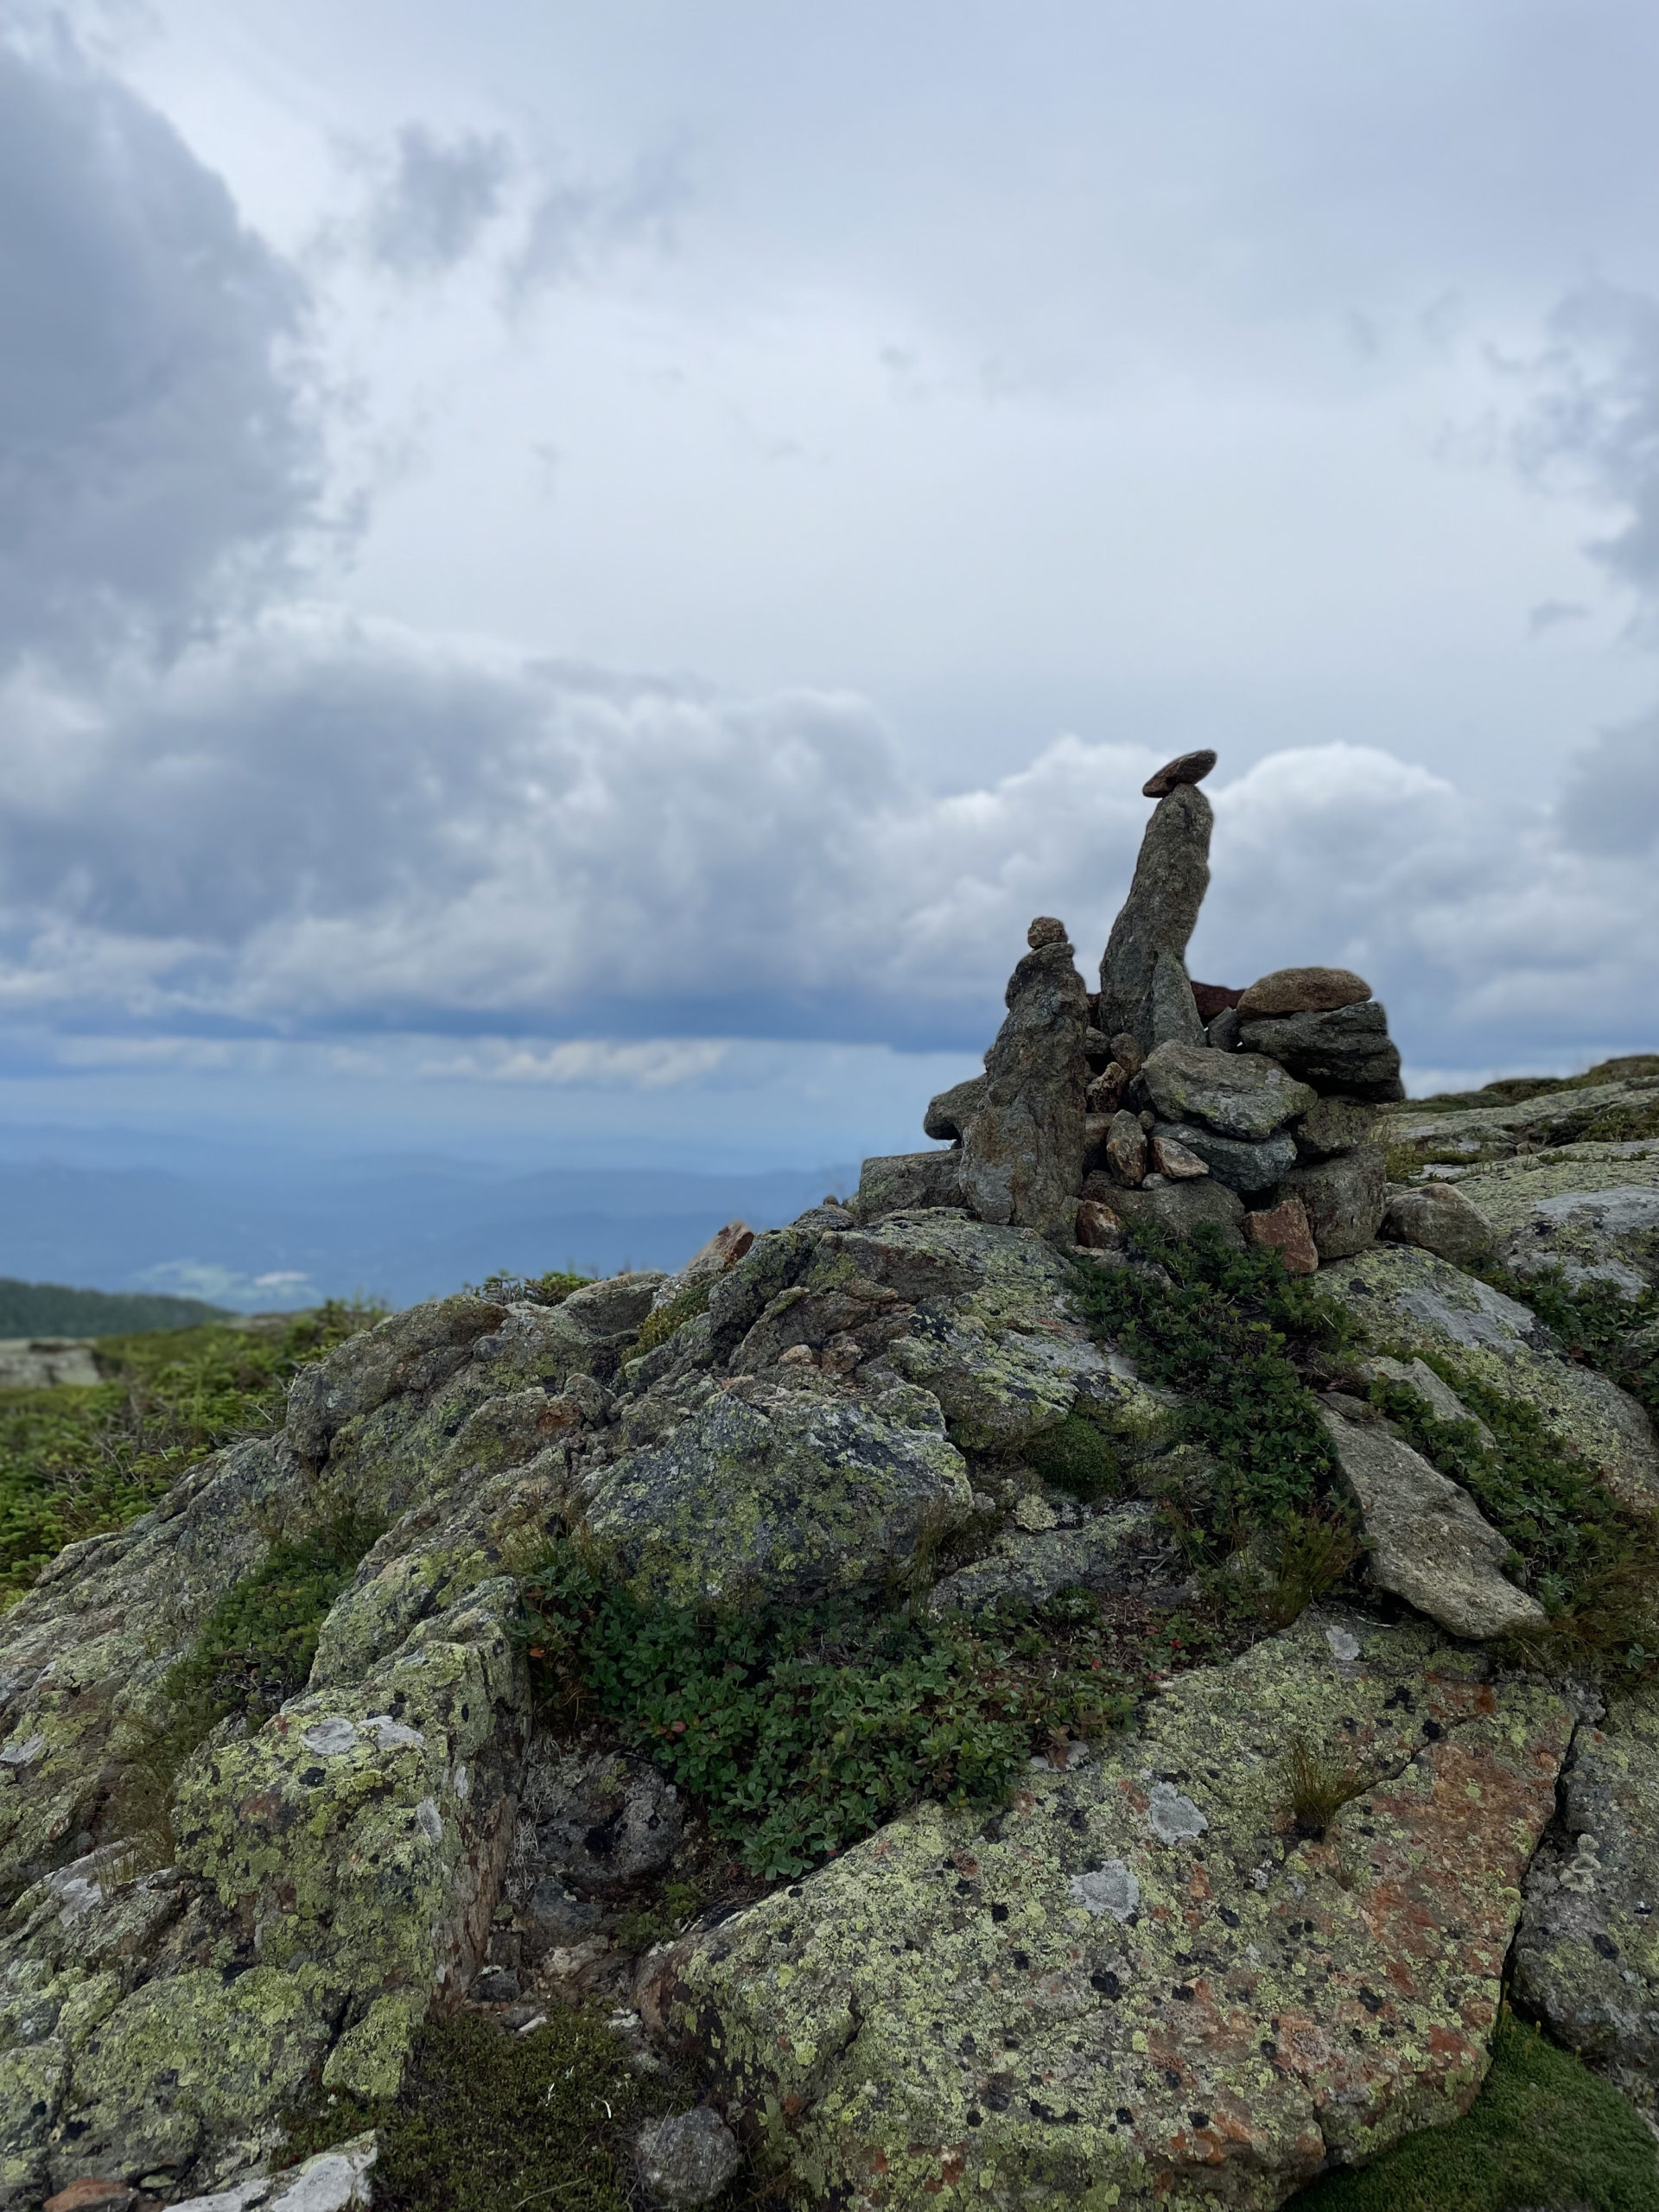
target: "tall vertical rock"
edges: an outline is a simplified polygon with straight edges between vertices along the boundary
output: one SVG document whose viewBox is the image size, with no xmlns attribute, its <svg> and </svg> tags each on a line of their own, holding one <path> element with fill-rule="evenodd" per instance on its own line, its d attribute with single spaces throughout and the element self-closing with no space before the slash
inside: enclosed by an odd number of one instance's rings
<svg viewBox="0 0 1659 2212">
<path fill-rule="evenodd" d="M 1145 831 L 1130 891 L 1113 927 L 1101 967 L 1100 1028 L 1109 1035 L 1123 1029 L 1135 1034 L 1147 1052 L 1162 1042 L 1202 1045 L 1204 1032 L 1185 966 L 1185 955 L 1209 880 L 1208 854 L 1214 816 L 1196 785 L 1215 763 L 1213 752 L 1185 756 L 1160 771 L 1144 789 L 1160 799 Z"/>
<path fill-rule="evenodd" d="M 1088 1071 L 1084 1046 L 1089 1001 L 1062 923 L 1039 917 L 1027 932 L 1031 949 L 1018 964 L 1006 991 L 1007 1015 L 986 1058 L 985 1101 L 964 1128 L 961 1185 L 967 1204 L 982 1221 L 1053 1230 L 1069 1225 L 1081 1185 Z"/>
</svg>

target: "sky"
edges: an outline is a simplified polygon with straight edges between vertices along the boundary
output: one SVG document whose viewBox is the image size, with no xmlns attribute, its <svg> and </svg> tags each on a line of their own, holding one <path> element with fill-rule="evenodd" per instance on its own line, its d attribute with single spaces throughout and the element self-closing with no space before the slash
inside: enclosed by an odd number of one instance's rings
<svg viewBox="0 0 1659 2212">
<path fill-rule="evenodd" d="M 1659 16 L 1637 0 L 1199 0 L 1164 10 L 1102 0 L 850 0 L 828 11 L 739 0 L 351 0 L 0 2 L 0 1137 L 417 1153 L 563 1166 L 798 1167 L 915 1145 L 926 1096 L 977 1066 L 1033 914 L 1062 915 L 1090 981 L 1148 811 L 1140 784 L 1173 753 L 1216 747 L 1214 877 L 1189 964 L 1223 983 L 1313 959 L 1358 968 L 1386 1002 L 1414 1089 L 1576 1065 L 1659 1042 L 1659 178 L 1651 123 Z"/>
</svg>

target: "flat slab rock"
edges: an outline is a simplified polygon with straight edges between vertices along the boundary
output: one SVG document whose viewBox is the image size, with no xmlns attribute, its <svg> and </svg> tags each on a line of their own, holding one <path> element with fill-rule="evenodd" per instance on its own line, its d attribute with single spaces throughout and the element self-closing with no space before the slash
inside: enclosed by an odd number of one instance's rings
<svg viewBox="0 0 1659 2212">
<path fill-rule="evenodd" d="M 1516 1997 L 1560 2041 L 1607 2072 L 1652 2120 L 1659 2121 L 1659 1693 L 1648 1686 L 1613 1697 L 1601 1722 L 1580 1724 L 1560 1786 L 1561 1816 L 1532 1864 L 1515 1953 Z"/>
<path fill-rule="evenodd" d="M 1507 1265 L 1522 1274 L 1558 1266 L 1571 1284 L 1605 1281 L 1634 1300 L 1647 1287 L 1659 1287 L 1659 1141 L 1649 1146 L 1574 1147 L 1572 1156 L 1527 1155 L 1461 1174 L 1453 1187 L 1487 1222 Z"/>
<path fill-rule="evenodd" d="M 1536 1685 L 1487 1680 L 1479 1655 L 1416 1623 L 1389 1627 L 1332 1611 L 1312 1615 L 1230 1665 L 1184 1675 L 1150 1707 L 1142 1732 L 1069 1775 L 1040 1777 L 990 1824 L 930 1806 L 655 1962 L 640 1996 L 649 2017 L 719 2057 L 736 2114 L 746 2112 L 772 2159 L 813 2192 L 884 2212 L 930 2205 L 952 2188 L 996 2212 L 1033 2202 L 1134 2212 L 1196 2204 L 1267 2212 L 1329 2163 L 1363 2163 L 1414 2128 L 1446 2122 L 1467 2108 L 1483 2077 L 1526 1865 L 1550 1817 L 1573 1719 L 1563 1700 Z M 1299 1742 L 1352 1764 L 1360 1789 L 1321 1842 L 1292 1833 L 1287 1769 Z"/>
<path fill-rule="evenodd" d="M 1485 1520 L 1468 1492 L 1444 1476 L 1378 1419 L 1351 1419 L 1327 1406 L 1321 1414 L 1358 1508 L 1369 1548 L 1367 1567 L 1372 1580 L 1453 1634 L 1472 1639 L 1489 1638 L 1519 1627 L 1541 1624 L 1546 1616 L 1539 1603 L 1507 1580 L 1501 1570 L 1510 1547 Z"/>
<path fill-rule="evenodd" d="M 1637 1505 L 1659 1509 L 1659 1447 L 1643 1408 L 1605 1376 L 1566 1359 L 1532 1311 L 1442 1259 L 1410 1246 L 1378 1246 L 1321 1271 L 1320 1291 L 1347 1304 L 1372 1348 L 1392 1356 L 1430 1353 L 1450 1363 L 1460 1375 L 1535 1408 L 1551 1433 L 1591 1463 L 1619 1496 Z"/>
</svg>

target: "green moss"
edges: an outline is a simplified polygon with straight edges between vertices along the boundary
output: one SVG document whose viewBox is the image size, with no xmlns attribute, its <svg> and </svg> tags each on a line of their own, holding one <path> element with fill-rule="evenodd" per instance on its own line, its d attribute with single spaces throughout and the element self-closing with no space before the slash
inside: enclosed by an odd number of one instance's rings
<svg viewBox="0 0 1659 2212">
<path fill-rule="evenodd" d="M 1134 1356 L 1143 1378 L 1182 1392 L 1184 1432 L 1212 1455 L 1218 1470 L 1211 1510 L 1212 1533 L 1230 1537 L 1314 1510 L 1333 1490 L 1334 1452 L 1290 1353 L 1294 1348 L 1341 1345 L 1353 1333 L 1350 1319 L 1305 1284 L 1287 1275 L 1277 1255 L 1266 1248 L 1232 1252 L 1209 1224 L 1179 1244 L 1137 1223 L 1127 1233 L 1140 1258 L 1155 1265 L 1106 1271 L 1079 1264 L 1074 1270 L 1074 1293 L 1094 1332 Z"/>
<path fill-rule="evenodd" d="M 1120 1494 L 1124 1484 L 1119 1456 L 1096 1421 L 1076 1411 L 1055 1427 L 1040 1433 L 1024 1446 L 1021 1455 L 1046 1482 L 1086 1503 Z"/>
<path fill-rule="evenodd" d="M 292 2164 L 373 2126 L 379 2136 L 372 2183 L 375 2212 L 517 2212 L 531 2204 L 567 2212 L 626 2212 L 634 2197 L 626 2137 L 643 2120 L 673 2107 L 671 2092 L 629 2069 L 626 2049 L 588 2015 L 557 2010 L 546 2026 L 518 2037 L 468 2013 L 429 2022 L 419 2036 L 399 2094 L 388 2102 L 370 2103 L 340 2094 L 289 2118 L 284 2158 Z"/>
<path fill-rule="evenodd" d="M 379 1317 L 331 1304 L 315 1313 L 292 1316 L 270 1332 L 220 1326 L 101 1340 L 95 1352 L 105 1381 L 95 1386 L 0 1391 L 0 1605 L 30 1587 L 41 1568 L 67 1543 L 123 1526 L 148 1508 L 188 1469 L 233 1439 L 275 1430 L 283 1419 L 288 1384 L 296 1372 Z"/>
<path fill-rule="evenodd" d="M 705 1806 L 710 1827 L 759 1875 L 796 1873 L 861 1838 L 925 1796 L 957 1803 L 998 1804 L 1033 1751 L 1126 1720 L 1133 1704 L 1104 1666 L 1098 1613 L 1027 1624 L 929 1620 L 904 1611 L 874 1615 L 841 1603 L 722 1612 L 646 1606 L 598 1578 L 569 1546 L 559 1546 L 526 1586 L 527 1646 L 540 1698 L 576 1719 L 599 1712 Z"/>
<path fill-rule="evenodd" d="M 1514 1548 L 1516 1578 L 1543 1604 L 1550 1621 L 1543 1631 L 1524 1631 L 1519 1648 L 1535 1662 L 1587 1670 L 1601 1677 L 1649 1674 L 1659 1662 L 1659 1548 L 1649 1521 L 1619 1501 L 1589 1465 L 1553 1435 L 1535 1408 L 1482 1383 L 1449 1357 L 1430 1354 L 1428 1361 L 1490 1430 L 1494 1442 L 1485 1443 L 1476 1421 L 1446 1422 L 1409 1384 L 1385 1381 L 1371 1385 L 1370 1397 L 1437 1469 L 1464 1486 Z"/>
<path fill-rule="evenodd" d="M 649 1313 L 639 1333 L 635 1356 L 644 1355 L 671 1338 L 684 1325 L 707 1310 L 714 1285 L 714 1277 L 691 1285 Z"/>
<path fill-rule="evenodd" d="M 1654 2140 L 1642 2120 L 1619 2094 L 1573 2058 L 1505 2014 L 1496 2035 L 1491 2069 L 1469 2114 L 1449 2126 L 1421 2131 L 1363 2171 L 1326 2177 L 1292 2201 L 1296 2212 L 1517 2212 L 1521 2207 L 1588 2207 L 1592 2212 L 1653 2212 L 1659 2204 L 1659 2172 Z"/>
<path fill-rule="evenodd" d="M 273 1543 L 260 1566 L 227 1592 L 204 1622 L 190 1653 L 168 1672 L 164 1693 L 181 1708 L 212 1714 L 208 1727 L 232 1713 L 244 1711 L 256 1726 L 304 1686 L 310 1671 L 323 1618 L 381 1531 L 380 1525 L 348 1513 L 301 1540 Z"/>
</svg>

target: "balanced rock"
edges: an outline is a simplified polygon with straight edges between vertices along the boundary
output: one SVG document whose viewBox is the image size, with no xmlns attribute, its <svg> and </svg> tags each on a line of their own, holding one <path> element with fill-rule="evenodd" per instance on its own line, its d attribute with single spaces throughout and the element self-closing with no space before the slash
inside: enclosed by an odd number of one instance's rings
<svg viewBox="0 0 1659 2212">
<path fill-rule="evenodd" d="M 1196 1046 L 1204 1033 L 1183 962 L 1209 880 L 1208 853 L 1214 817 L 1208 802 L 1192 783 L 1179 782 L 1160 800 L 1147 825 L 1128 898 L 1115 921 L 1102 963 L 1099 1027 L 1113 1038 L 1113 1052 L 1122 1059 L 1114 1032 L 1130 1031 L 1146 1051 L 1168 1038 Z"/>
<path fill-rule="evenodd" d="M 1319 1163 L 1296 1167 L 1284 1176 L 1281 1195 L 1296 1197 L 1304 1206 L 1320 1259 L 1325 1262 L 1353 1255 L 1376 1242 L 1382 1224 L 1387 1196 L 1384 1151 L 1381 1146 L 1366 1145 Z"/>
<path fill-rule="evenodd" d="M 1321 1411 L 1341 1469 L 1359 1508 L 1370 1549 L 1368 1563 L 1373 1580 L 1454 1635 L 1478 1641 L 1521 1627 L 1542 1625 L 1546 1615 L 1537 1601 L 1507 1580 L 1500 1571 L 1510 1550 L 1506 1540 L 1485 1521 L 1468 1492 L 1445 1477 L 1355 1400 L 1357 1420 L 1329 1405 Z"/>
<path fill-rule="evenodd" d="M 1351 970 L 1321 966 L 1307 966 L 1275 970 L 1250 985 L 1237 999 L 1237 1008 L 1242 1018 L 1337 1010 L 1370 999 L 1370 986 Z"/>
<path fill-rule="evenodd" d="M 931 1099 L 924 1118 L 924 1135 L 933 1140 L 957 1141 L 964 1137 L 969 1121 L 983 1108 L 988 1089 L 988 1077 L 982 1074 L 967 1078 Z"/>
<path fill-rule="evenodd" d="M 1415 1245 L 1462 1266 L 1491 1252 L 1495 1240 L 1491 1227 L 1470 1200 L 1452 1185 L 1442 1182 L 1390 1192 L 1381 1226 L 1383 1236 L 1391 1241 Z"/>
<path fill-rule="evenodd" d="M 1213 749 L 1205 748 L 1177 756 L 1149 778 L 1142 788 L 1142 796 L 1161 799 L 1183 785 L 1196 785 L 1215 768 L 1218 756 Z"/>
<path fill-rule="evenodd" d="M 1331 1011 L 1240 1019 L 1239 1046 L 1241 1051 L 1268 1054 L 1319 1092 L 1342 1092 L 1370 1102 L 1389 1103 L 1404 1098 L 1398 1051 L 1388 1037 L 1386 1013 L 1380 1002 L 1370 1000 Z"/>
<path fill-rule="evenodd" d="M 1147 1058 L 1140 1077 L 1160 1119 L 1168 1122 L 1195 1122 L 1223 1136 L 1258 1142 L 1315 1104 L 1315 1096 L 1308 1087 L 1293 1079 L 1274 1062 L 1258 1055 L 1226 1054 L 1199 1046 L 1168 1042 L 1160 1044 Z"/>
<path fill-rule="evenodd" d="M 1035 944 L 1018 963 L 1006 991 L 1007 1017 L 986 1058 L 986 1103 L 965 1127 L 960 1159 L 964 1201 L 982 1221 L 1052 1230 L 1070 1225 L 1081 1180 L 1088 1069 L 1083 1044 L 1088 1023 L 1087 995 L 1065 937 Z"/>
</svg>

